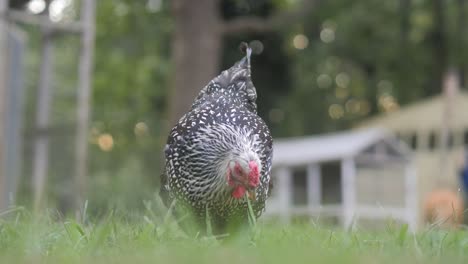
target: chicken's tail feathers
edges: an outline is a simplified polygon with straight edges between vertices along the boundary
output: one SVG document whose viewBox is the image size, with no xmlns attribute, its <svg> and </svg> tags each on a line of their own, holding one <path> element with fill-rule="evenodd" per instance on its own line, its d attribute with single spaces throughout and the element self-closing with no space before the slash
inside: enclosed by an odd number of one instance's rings
<svg viewBox="0 0 468 264">
<path fill-rule="evenodd" d="M 249 102 L 248 108 L 249 106 L 252 111 L 256 111 L 256 105 L 255 103 L 257 95 L 256 96 L 256 91 L 251 79 L 251 69 L 250 60 L 253 50 L 251 46 L 244 42 L 242 42 L 239 47 L 241 51 L 245 56 L 234 64 L 233 66 L 225 70 L 219 75 L 210 81 L 207 86 L 203 88 L 197 97 L 192 107 L 193 108 L 201 104 L 206 95 L 212 94 L 221 89 L 225 89 L 229 87 L 238 87 L 235 89 L 242 90 L 246 90 Z"/>
<path fill-rule="evenodd" d="M 239 46 L 240 51 L 244 54 L 245 54 L 245 57 L 237 63 L 240 68 L 244 67 L 247 68 L 250 73 L 250 60 L 252 53 L 252 48 L 245 42 L 241 42 Z"/>
<path fill-rule="evenodd" d="M 250 64 L 250 58 L 252 54 L 252 47 L 251 47 L 245 42 L 241 42 L 239 48 L 242 53 L 246 55 L 244 59 L 247 63 L 249 66 Z"/>
</svg>

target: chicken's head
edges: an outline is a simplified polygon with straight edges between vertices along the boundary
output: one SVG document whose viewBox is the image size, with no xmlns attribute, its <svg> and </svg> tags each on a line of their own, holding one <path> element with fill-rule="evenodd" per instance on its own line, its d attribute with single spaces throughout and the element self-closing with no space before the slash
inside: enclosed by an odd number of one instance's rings
<svg viewBox="0 0 468 264">
<path fill-rule="evenodd" d="M 239 159 L 240 160 L 232 160 L 229 164 L 226 177 L 227 183 L 229 186 L 233 188 L 231 195 L 235 198 L 238 199 L 242 198 L 247 191 L 251 198 L 255 198 L 255 188 L 259 185 L 260 179 L 260 172 L 261 168 L 259 163 L 257 160 L 253 160 L 247 161 Z"/>
</svg>

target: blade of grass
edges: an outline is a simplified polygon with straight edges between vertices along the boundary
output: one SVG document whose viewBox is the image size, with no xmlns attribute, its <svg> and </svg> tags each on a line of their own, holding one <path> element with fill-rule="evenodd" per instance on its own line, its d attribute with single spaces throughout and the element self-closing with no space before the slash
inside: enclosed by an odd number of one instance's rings
<svg viewBox="0 0 468 264">
<path fill-rule="evenodd" d="M 408 231 L 408 224 L 403 224 L 401 228 L 400 229 L 397 241 L 400 246 L 403 246 L 406 239 L 406 238 Z"/>
<path fill-rule="evenodd" d="M 247 194 L 245 196 L 246 203 L 247 201 L 248 211 L 248 215 L 249 223 L 252 228 L 255 228 L 256 226 L 256 219 L 255 215 L 253 211 L 252 204 L 251 206 L 250 200 Z"/>
<path fill-rule="evenodd" d="M 205 217 L 206 226 L 207 236 L 213 236 L 212 228 L 211 219 L 208 207 L 208 204 L 206 207 L 206 219 Z"/>
</svg>

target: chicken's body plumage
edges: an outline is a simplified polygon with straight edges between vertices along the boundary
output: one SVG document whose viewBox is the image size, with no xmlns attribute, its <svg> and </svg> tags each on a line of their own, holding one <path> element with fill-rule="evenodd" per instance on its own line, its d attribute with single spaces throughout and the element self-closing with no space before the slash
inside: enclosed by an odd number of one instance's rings
<svg viewBox="0 0 468 264">
<path fill-rule="evenodd" d="M 205 216 L 209 215 L 215 228 L 220 232 L 231 222 L 243 222 L 248 219 L 247 193 L 250 194 L 251 203 L 256 217 L 260 216 L 264 209 L 266 200 L 269 194 L 272 153 L 272 139 L 268 128 L 263 120 L 256 114 L 256 91 L 250 77 L 250 49 L 248 48 L 246 57 L 229 69 L 224 71 L 210 82 L 200 93 L 195 100 L 190 111 L 184 115 L 170 133 L 165 150 L 166 164 L 165 172 L 161 178 L 161 186 L 160 195 L 167 207 L 174 203 L 175 207 L 187 209 L 203 224 L 206 220 Z M 251 175 L 258 171 L 258 180 L 252 179 L 254 188 L 246 190 L 250 186 L 244 187 L 229 179 L 230 167 L 232 160 L 241 164 L 253 164 L 254 172 L 250 171 Z"/>
</svg>

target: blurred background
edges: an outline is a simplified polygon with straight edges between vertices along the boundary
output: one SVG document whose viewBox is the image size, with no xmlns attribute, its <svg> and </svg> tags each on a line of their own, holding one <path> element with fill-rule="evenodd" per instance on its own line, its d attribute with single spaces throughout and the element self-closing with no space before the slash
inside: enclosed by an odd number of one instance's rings
<svg viewBox="0 0 468 264">
<path fill-rule="evenodd" d="M 33 208 L 56 208 L 65 215 L 82 210 L 86 200 L 89 213 L 99 215 L 113 208 L 137 212 L 144 209 L 144 200 L 154 199 L 163 165 L 163 148 L 169 129 L 188 108 L 199 90 L 211 79 L 241 57 L 238 47 L 241 41 L 248 41 L 258 53 L 252 59 L 253 81 L 257 89 L 259 113 L 269 126 L 280 148 L 275 169 L 277 187 L 271 208 L 284 208 L 273 212 L 284 215 L 345 215 L 343 223 L 348 226 L 360 203 L 373 206 L 362 207 L 361 215 L 372 217 L 387 209 L 390 213 L 415 224 L 424 221 L 432 207 L 429 197 L 443 195 L 434 204 L 444 204 L 453 209 L 453 200 L 462 202 L 468 175 L 464 149 L 468 142 L 468 51 L 468 3 L 464 0 L 361 0 L 351 1 L 329 0 L 125 0 L 103 1 L 77 0 L 0 0 L 0 210 L 20 204 Z M 389 205 L 377 203 L 379 199 L 403 208 L 401 212 Z M 344 204 L 325 211 L 326 205 Z M 291 162 L 287 159 L 294 153 L 300 155 Z"/>
</svg>

